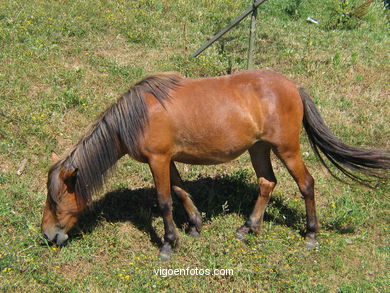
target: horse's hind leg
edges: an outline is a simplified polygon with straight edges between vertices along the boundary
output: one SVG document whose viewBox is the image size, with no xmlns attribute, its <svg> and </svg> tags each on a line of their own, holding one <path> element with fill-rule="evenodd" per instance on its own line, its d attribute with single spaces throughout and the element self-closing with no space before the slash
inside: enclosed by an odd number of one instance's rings
<svg viewBox="0 0 390 293">
<path fill-rule="evenodd" d="M 318 243 L 316 239 L 316 234 L 318 231 L 319 227 L 315 209 L 314 188 L 314 180 L 308 171 L 301 157 L 299 147 L 290 147 L 277 147 L 274 149 L 275 153 L 282 161 L 286 166 L 292 176 L 296 182 L 304 199 L 305 203 L 306 211 L 306 242 L 308 247 L 310 248 L 318 246 Z"/>
<path fill-rule="evenodd" d="M 192 201 L 190 195 L 184 190 L 182 181 L 179 173 L 174 163 L 175 162 L 171 162 L 171 182 L 172 188 L 175 193 L 181 200 L 188 217 L 189 221 L 189 231 L 188 229 L 189 234 L 195 237 L 199 237 L 199 233 L 201 229 L 202 225 L 202 218 L 198 210 Z"/>
<path fill-rule="evenodd" d="M 264 142 L 260 142 L 252 146 L 249 150 L 251 161 L 256 173 L 259 185 L 259 192 L 257 200 L 254 208 L 247 222 L 241 227 L 237 231 L 237 238 L 243 239 L 245 235 L 249 232 L 259 233 L 259 228 L 262 222 L 267 203 L 268 203 L 272 192 L 275 187 L 277 182 L 273 171 L 270 159 L 270 145 Z"/>
</svg>

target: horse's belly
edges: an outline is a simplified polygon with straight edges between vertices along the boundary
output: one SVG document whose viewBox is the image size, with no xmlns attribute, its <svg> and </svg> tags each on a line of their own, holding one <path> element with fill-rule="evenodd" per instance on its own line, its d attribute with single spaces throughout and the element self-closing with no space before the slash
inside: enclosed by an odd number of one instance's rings
<svg viewBox="0 0 390 293">
<path fill-rule="evenodd" d="M 243 153 L 255 143 L 255 140 L 246 140 L 248 141 L 232 142 L 227 142 L 219 146 L 214 140 L 214 143 L 204 143 L 200 144 L 194 143 L 189 144 L 187 143 L 183 144 L 178 147 L 177 151 L 173 157 L 173 160 L 176 161 L 189 164 L 208 165 L 220 164 L 231 161 L 239 156 Z"/>
<path fill-rule="evenodd" d="M 228 162 L 234 159 L 243 153 L 244 151 L 241 152 L 232 156 L 221 156 L 220 154 L 212 156 L 213 155 L 206 155 L 202 154 L 198 155 L 196 154 L 180 153 L 173 157 L 173 160 L 179 162 L 188 164 L 201 165 L 214 165 L 223 163 Z"/>
</svg>

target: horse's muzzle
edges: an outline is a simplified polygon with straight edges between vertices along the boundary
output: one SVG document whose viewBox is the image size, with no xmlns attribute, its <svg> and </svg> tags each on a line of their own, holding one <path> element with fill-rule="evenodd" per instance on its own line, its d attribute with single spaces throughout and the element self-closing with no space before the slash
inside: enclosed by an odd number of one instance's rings
<svg viewBox="0 0 390 293">
<path fill-rule="evenodd" d="M 65 243 L 69 237 L 67 236 L 69 235 L 60 230 L 57 230 L 59 231 L 49 233 L 51 232 L 47 231 L 48 232 L 43 232 L 43 235 L 49 242 L 57 244 L 59 246 Z"/>
</svg>

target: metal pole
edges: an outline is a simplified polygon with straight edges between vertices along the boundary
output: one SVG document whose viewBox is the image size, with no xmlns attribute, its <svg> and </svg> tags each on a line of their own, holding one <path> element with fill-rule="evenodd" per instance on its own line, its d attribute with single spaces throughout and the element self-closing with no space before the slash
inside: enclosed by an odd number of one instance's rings
<svg viewBox="0 0 390 293">
<path fill-rule="evenodd" d="M 226 33 L 235 26 L 254 10 L 254 8 L 256 8 L 267 0 L 256 0 L 258 1 L 254 1 L 253 5 L 245 11 L 235 19 L 227 26 L 215 35 L 200 48 L 190 56 L 192 57 L 196 57 Z"/>
<path fill-rule="evenodd" d="M 247 69 L 252 69 L 254 68 L 254 64 L 253 57 L 255 49 L 256 31 L 256 23 L 257 11 L 257 7 L 255 7 L 255 0 L 254 0 L 253 5 L 253 12 L 251 17 L 250 32 L 249 43 L 248 54 L 248 58 Z"/>
</svg>

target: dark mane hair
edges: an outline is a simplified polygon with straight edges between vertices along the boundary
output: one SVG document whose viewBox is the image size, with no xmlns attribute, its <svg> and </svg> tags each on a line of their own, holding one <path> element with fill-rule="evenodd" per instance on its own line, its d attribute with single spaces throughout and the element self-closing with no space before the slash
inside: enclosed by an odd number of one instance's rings
<svg viewBox="0 0 390 293">
<path fill-rule="evenodd" d="M 164 73 L 149 76 L 138 82 L 113 104 L 107 108 L 93 124 L 91 124 L 87 132 L 73 148 L 69 151 L 65 157 L 57 162 L 51 167 L 49 172 L 48 189 L 53 201 L 57 202 L 60 195 L 58 191 L 59 169 L 64 168 L 70 170 L 78 169 L 75 190 L 78 199 L 86 203 L 90 201 L 93 194 L 99 190 L 102 186 L 108 170 L 114 165 L 119 158 L 118 146 L 118 142 L 124 145 L 131 156 L 137 156 L 138 152 L 138 142 L 145 125 L 148 123 L 148 112 L 144 97 L 146 93 L 150 93 L 155 96 L 160 103 L 164 106 L 164 102 L 170 97 L 170 91 L 175 89 L 180 85 L 183 78 L 179 74 L 173 73 Z"/>
</svg>

